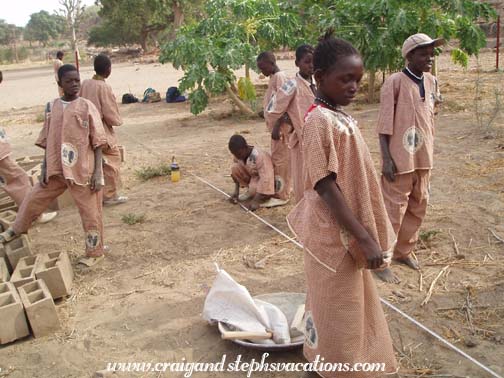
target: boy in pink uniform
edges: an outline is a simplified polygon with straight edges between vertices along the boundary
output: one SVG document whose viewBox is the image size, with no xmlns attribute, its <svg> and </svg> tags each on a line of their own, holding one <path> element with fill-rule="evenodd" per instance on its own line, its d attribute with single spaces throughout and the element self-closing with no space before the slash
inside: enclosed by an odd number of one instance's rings
<svg viewBox="0 0 504 378">
<path fill-rule="evenodd" d="M 269 207 L 278 206 L 275 202 L 274 172 L 273 165 L 269 154 L 253 146 L 247 144 L 246 140 L 240 135 L 233 135 L 230 139 L 228 146 L 235 159 L 231 172 L 231 176 L 235 184 L 235 190 L 230 199 L 231 203 L 245 202 L 245 206 L 250 210 L 254 211 L 261 207 Z M 239 191 L 241 187 L 248 187 L 248 192 L 244 195 L 240 195 Z"/>
<path fill-rule="evenodd" d="M 267 108 L 267 119 L 271 119 L 273 123 L 280 121 L 286 112 L 292 124 L 292 127 L 288 136 L 289 141 L 291 173 L 295 199 L 296 203 L 300 201 L 303 195 L 303 163 L 301 147 L 302 130 L 304 123 L 304 117 L 308 109 L 313 103 L 315 96 L 315 86 L 312 79 L 313 71 L 313 47 L 308 45 L 302 45 L 296 49 L 296 59 L 295 63 L 299 70 L 295 78 L 285 82 L 276 94 L 276 100 L 271 108 Z M 272 139 L 277 141 L 280 139 L 279 128 L 273 128 Z"/>
<path fill-rule="evenodd" d="M 29 192 L 32 188 L 30 180 L 26 172 L 14 161 L 10 158 L 11 152 L 11 147 L 4 129 L 0 127 L 0 186 L 14 201 L 19 208 Z M 39 223 L 46 223 L 52 220 L 57 214 L 57 212 L 49 212 L 41 215 L 38 220 Z M 3 80 L 3 76 L 0 70 L 0 84 Z"/>
<path fill-rule="evenodd" d="M 275 107 L 277 93 L 282 86 L 287 80 L 286 74 L 278 68 L 274 54 L 268 51 L 260 54 L 257 58 L 257 66 L 262 73 L 269 78 L 268 87 L 263 102 L 263 113 L 268 131 L 272 135 L 271 144 L 271 156 L 275 172 L 275 191 L 279 199 L 287 203 L 290 197 L 291 185 L 290 158 L 288 144 L 288 134 L 291 127 L 290 122 L 286 116 L 279 119 L 269 115 L 269 110 Z"/>
<path fill-rule="evenodd" d="M 305 336 L 304 355 L 311 362 L 323 358 L 326 363 L 353 365 L 357 363 L 384 363 L 384 371 L 376 372 L 354 371 L 322 371 L 316 373 L 325 378 L 377 378 L 396 371 L 397 365 L 390 335 L 373 277 L 369 270 L 383 267 L 387 262 L 396 239 L 382 199 L 379 181 L 370 152 L 354 119 L 342 110 L 342 106 L 348 105 L 355 97 L 364 71 L 361 57 L 352 45 L 327 33 L 315 48 L 313 61 L 317 92 L 315 102 L 307 112 L 302 137 L 302 143 L 305 177 L 305 195 L 287 217 L 289 225 L 304 246 L 304 260 L 307 290 L 304 332 Z"/>
<path fill-rule="evenodd" d="M 407 61 L 407 66 L 403 71 L 391 75 L 385 82 L 381 90 L 380 110 L 378 119 L 377 130 L 379 135 L 383 165 L 381 183 L 383 195 L 388 213 L 398 239 L 394 252 L 394 260 L 415 269 L 419 269 L 418 263 L 410 256 L 418 239 L 419 229 L 425 216 L 429 197 L 429 188 L 430 174 L 433 164 L 434 118 L 435 106 L 440 96 L 436 78 L 430 74 L 434 56 L 434 48 L 443 44 L 443 39 L 432 39 L 427 35 L 419 33 L 411 36 L 405 40 L 402 49 L 402 55 Z M 386 282 L 396 283 L 400 281 L 389 268 L 376 274 Z"/>
<path fill-rule="evenodd" d="M 0 242 L 7 242 L 28 231 L 32 223 L 47 207 L 50 203 L 68 188 L 79 210 L 85 234 L 86 257 L 80 261 L 90 266 L 101 260 L 104 252 L 103 241 L 102 197 L 101 189 L 103 185 L 102 160 L 102 147 L 106 145 L 107 139 L 100 116 L 95 106 L 88 100 L 78 97 L 80 86 L 80 77 L 75 67 L 71 65 L 63 65 L 58 72 L 59 84 L 64 89 L 64 96 L 53 101 L 36 144 L 45 150 L 45 155 L 40 182 L 36 184 L 21 205 L 15 222 L 12 227 L 0 234 Z"/>
<path fill-rule="evenodd" d="M 57 83 L 59 82 L 58 75 L 58 71 L 60 67 L 64 64 L 62 60 L 63 60 L 64 54 L 62 51 L 58 51 L 56 55 L 56 58 L 53 63 L 53 68 L 55 80 L 57 85 L 58 91 L 59 96 L 61 97 L 64 95 L 62 87 Z"/>
<path fill-rule="evenodd" d="M 95 105 L 99 112 L 107 135 L 107 145 L 102 150 L 104 161 L 103 171 L 105 180 L 105 186 L 103 191 L 104 205 L 115 205 L 127 202 L 127 197 L 118 194 L 118 190 L 121 184 L 120 175 L 121 156 L 115 132 L 114 127 L 122 125 L 122 119 L 120 115 L 115 96 L 110 86 L 104 81 L 111 75 L 111 61 L 105 54 L 99 54 L 94 61 L 94 66 L 95 74 L 92 79 L 84 80 L 81 86 L 80 96 L 89 100 Z"/>
</svg>

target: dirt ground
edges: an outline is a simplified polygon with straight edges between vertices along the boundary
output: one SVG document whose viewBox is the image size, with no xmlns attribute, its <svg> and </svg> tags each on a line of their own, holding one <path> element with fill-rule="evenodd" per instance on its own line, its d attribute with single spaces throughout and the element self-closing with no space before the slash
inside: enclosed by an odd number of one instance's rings
<svg viewBox="0 0 504 378">
<path fill-rule="evenodd" d="M 208 111 L 197 117 L 190 115 L 188 104 L 142 104 L 120 105 L 125 124 L 117 129 L 119 140 L 126 146 L 127 154 L 123 168 L 124 192 L 131 200 L 126 204 L 105 210 L 106 242 L 113 248 L 110 256 L 100 265 L 88 271 L 76 270 L 73 295 L 56 303 L 63 329 L 53 335 L 39 339 L 28 338 L 0 347 L 0 377 L 91 377 L 95 371 L 105 369 L 108 362 L 172 362 L 176 361 L 219 362 L 225 353 L 228 361 L 241 354 L 244 360 L 260 359 L 261 353 L 247 350 L 221 339 L 216 327 L 209 326 L 201 317 L 205 295 L 215 276 L 214 261 L 249 289 L 253 295 L 280 291 L 303 292 L 304 284 L 302 252 L 191 175 L 198 175 L 229 192 L 233 188 L 228 174 L 231 160 L 227 148 L 228 138 L 235 132 L 243 133 L 250 143 L 264 147 L 270 145 L 263 122 L 258 119 L 243 119 L 231 113 L 231 104 L 222 97 L 213 100 Z M 423 268 L 420 274 L 394 264 L 393 269 L 403 281 L 396 286 L 377 282 L 381 296 L 499 374 L 504 375 L 504 246 L 489 231 L 504 237 L 504 144 L 502 120 L 499 116 L 491 127 L 484 126 L 489 116 L 484 114 L 478 123 L 473 113 L 488 110 L 496 89 L 502 90 L 502 74 L 490 73 L 493 55 L 482 54 L 484 72 L 480 78 L 481 99 L 475 99 L 477 75 L 474 61 L 468 71 L 452 67 L 445 55 L 440 59 L 439 72 L 445 105 L 438 118 L 431 201 L 416 254 Z M 0 123 L 10 136 L 15 157 L 39 153 L 33 143 L 41 126 L 40 119 L 44 103 L 56 95 L 50 68 L 6 72 L 1 86 Z M 446 347 L 394 311 L 385 308 L 403 377 L 437 376 L 482 378 L 490 375 Z M 29 233 L 36 252 L 68 251 L 74 264 L 83 251 L 83 240 L 79 216 L 75 208 L 65 208 L 53 223 L 35 226 Z M 148 85 L 162 92 L 182 75 L 168 66 L 122 64 L 115 67 L 110 82 L 118 97 L 129 90 L 139 96 Z M 360 102 L 348 108 L 358 121 L 379 168 L 379 150 L 374 128 L 378 107 Z M 142 182 L 134 174 L 140 168 L 168 163 L 174 155 L 182 167 L 182 180 L 174 185 L 165 176 Z M 285 218 L 291 206 L 269 210 L 260 209 L 257 213 L 287 233 Z M 268 362 L 304 362 L 301 350 L 270 355 Z M 181 377 L 183 373 L 117 373 L 122 377 Z M 144 222 L 129 226 L 120 219 L 127 214 L 145 215 Z M 245 377 L 245 373 L 200 373 L 198 377 Z M 254 373 L 266 377 L 301 377 L 300 373 Z M 251 263 L 273 254 L 262 269 L 251 268 Z M 430 287 L 444 268 L 444 272 L 435 283 L 430 301 L 422 306 Z M 296 71 L 292 61 L 281 61 L 280 65 L 292 74 Z M 83 77 L 90 77 L 90 68 L 84 68 Z M 254 77 L 259 85 L 267 82 Z"/>
</svg>

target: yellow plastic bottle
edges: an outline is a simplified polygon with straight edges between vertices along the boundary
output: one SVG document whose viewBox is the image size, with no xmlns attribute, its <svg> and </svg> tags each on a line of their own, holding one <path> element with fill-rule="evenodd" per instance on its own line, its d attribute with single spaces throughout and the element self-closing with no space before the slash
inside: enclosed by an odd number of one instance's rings
<svg viewBox="0 0 504 378">
<path fill-rule="evenodd" d="M 180 168 L 178 164 L 175 160 L 175 159 L 174 155 L 172 158 L 172 162 L 170 166 L 171 170 L 171 181 L 174 182 L 178 182 L 180 179 Z"/>
</svg>

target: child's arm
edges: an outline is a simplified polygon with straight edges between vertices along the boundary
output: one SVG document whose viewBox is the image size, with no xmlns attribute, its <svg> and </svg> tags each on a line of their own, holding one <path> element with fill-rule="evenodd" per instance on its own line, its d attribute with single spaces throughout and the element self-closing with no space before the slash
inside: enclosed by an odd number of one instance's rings
<svg viewBox="0 0 504 378">
<path fill-rule="evenodd" d="M 119 112 L 119 109 L 117 104 L 116 99 L 111 87 L 107 83 L 101 92 L 102 96 L 101 100 L 103 119 L 108 126 L 120 126 L 123 122 Z"/>
<path fill-rule="evenodd" d="M 390 135 L 383 134 L 379 134 L 380 145 L 382 157 L 383 162 L 382 173 L 386 179 L 390 182 L 395 181 L 395 174 L 397 173 L 397 169 L 390 152 L 389 145 L 390 139 Z"/>
<path fill-rule="evenodd" d="M 229 199 L 230 202 L 234 204 L 237 204 L 238 202 L 240 186 L 241 185 L 237 182 L 235 182 L 235 189 L 234 191 Z"/>
<path fill-rule="evenodd" d="M 274 123 L 274 126 L 272 132 L 272 140 L 280 140 L 280 128 L 283 123 L 288 123 L 292 125 L 292 123 L 287 113 L 290 106 L 297 93 L 297 82 L 293 79 L 285 82 L 276 93 L 274 104 L 269 104 L 267 108 L 267 112 L 266 116 L 269 122 Z"/>
<path fill-rule="evenodd" d="M 90 187 L 92 191 L 97 192 L 101 190 L 104 185 L 103 171 L 102 166 L 103 162 L 102 147 L 100 146 L 94 149 L 94 156 L 95 166 L 93 174 L 91 178 Z"/>
<path fill-rule="evenodd" d="M 353 235 L 356 239 L 366 259 L 368 269 L 376 269 L 383 265 L 383 258 L 381 249 L 373 238 L 369 234 L 366 229 L 362 226 L 346 203 L 344 198 L 334 179 L 334 174 L 321 179 L 314 187 L 320 197 L 323 199 L 340 225 Z"/>
</svg>

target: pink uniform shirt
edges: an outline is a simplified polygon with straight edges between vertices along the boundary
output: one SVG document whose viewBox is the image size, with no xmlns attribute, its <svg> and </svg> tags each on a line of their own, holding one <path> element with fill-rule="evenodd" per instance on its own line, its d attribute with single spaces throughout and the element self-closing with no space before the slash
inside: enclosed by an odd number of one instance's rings
<svg viewBox="0 0 504 378">
<path fill-rule="evenodd" d="M 116 99 L 111 87 L 104 80 L 96 76 L 92 79 L 84 80 L 81 86 L 80 96 L 89 100 L 94 104 L 99 112 L 107 134 L 107 140 L 110 147 L 112 148 L 117 145 L 117 139 L 113 127 L 122 125 L 122 119 L 120 115 Z"/>
<path fill-rule="evenodd" d="M 399 174 L 412 172 L 418 169 L 433 169 L 434 120 L 434 114 L 436 101 L 440 97 L 436 78 L 428 73 L 424 73 L 425 99 L 420 98 L 419 85 L 402 72 L 398 72 L 388 77 L 381 89 L 380 106 L 377 128 L 379 134 L 390 135 L 389 149 Z"/>
<path fill-rule="evenodd" d="M 107 137 L 98 110 L 89 100 L 80 97 L 64 106 L 61 99 L 54 100 L 51 106 L 51 111 L 47 113 L 44 125 L 35 144 L 46 150 L 47 177 L 61 175 L 78 185 L 88 185 L 94 170 L 94 149 L 107 144 Z"/>
</svg>

